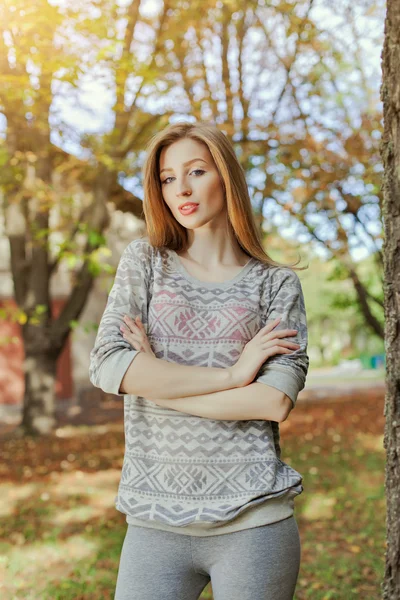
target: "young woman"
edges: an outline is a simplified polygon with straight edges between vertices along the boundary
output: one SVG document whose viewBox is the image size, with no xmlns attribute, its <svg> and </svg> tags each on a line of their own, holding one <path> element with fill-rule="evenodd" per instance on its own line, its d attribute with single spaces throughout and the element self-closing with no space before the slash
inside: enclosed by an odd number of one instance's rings
<svg viewBox="0 0 400 600">
<path fill-rule="evenodd" d="M 244 173 L 226 136 L 216 127 L 202 123 L 176 123 L 155 135 L 149 143 L 143 172 L 146 236 L 132 241 L 123 252 L 91 355 L 90 378 L 95 387 L 124 396 L 125 454 L 115 507 L 126 515 L 127 530 L 122 549 L 115 595 L 115 600 L 197 600 L 210 580 L 215 600 L 288 600 L 293 598 L 300 565 L 300 538 L 294 514 L 294 498 L 303 491 L 302 475 L 280 459 L 279 423 L 287 418 L 305 384 L 308 369 L 306 313 L 301 285 L 295 268 L 274 262 L 264 251 L 253 216 Z"/>
</svg>

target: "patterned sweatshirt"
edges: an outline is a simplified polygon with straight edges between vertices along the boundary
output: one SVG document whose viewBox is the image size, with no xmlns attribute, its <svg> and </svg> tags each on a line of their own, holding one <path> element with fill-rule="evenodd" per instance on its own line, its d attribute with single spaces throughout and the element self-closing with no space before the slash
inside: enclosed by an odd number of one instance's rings
<svg viewBox="0 0 400 600">
<path fill-rule="evenodd" d="M 244 347 L 266 323 L 281 315 L 277 329 L 297 329 L 299 333 L 286 339 L 299 343 L 300 348 L 290 354 L 276 354 L 264 362 L 254 380 L 276 388 L 288 395 L 295 406 L 298 392 L 304 388 L 308 369 L 306 312 L 300 279 L 290 268 L 265 265 L 252 257 L 234 278 L 221 282 L 203 282 L 192 276 L 183 265 L 175 251 L 166 248 L 158 249 L 151 246 L 146 236 L 130 242 L 121 257 L 90 357 L 90 381 L 107 393 L 118 394 L 123 376 L 138 353 L 122 336 L 123 315 L 140 316 L 153 351 L 157 358 L 185 365 L 226 368 L 236 363 Z M 263 525 L 287 518 L 293 514 L 295 496 L 303 492 L 302 475 L 280 459 L 279 424 L 273 421 L 259 420 L 215 420 L 192 415 L 161 406 L 141 396 L 122 393 L 124 401 L 125 454 L 115 504 L 116 509 L 125 514 L 127 523 L 197 536 L 217 535 Z"/>
</svg>

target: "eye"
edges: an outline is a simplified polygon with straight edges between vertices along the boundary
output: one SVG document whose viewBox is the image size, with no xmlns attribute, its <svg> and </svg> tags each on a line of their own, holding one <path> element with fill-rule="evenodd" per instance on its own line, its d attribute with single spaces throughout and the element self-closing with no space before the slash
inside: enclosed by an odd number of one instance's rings
<svg viewBox="0 0 400 600">
<path fill-rule="evenodd" d="M 205 173 L 205 171 L 201 169 L 196 169 L 191 172 L 192 173 L 201 173 L 201 174 Z M 172 178 L 173 177 L 168 177 L 160 183 L 162 183 L 162 185 L 167 183 L 168 180 Z"/>
</svg>

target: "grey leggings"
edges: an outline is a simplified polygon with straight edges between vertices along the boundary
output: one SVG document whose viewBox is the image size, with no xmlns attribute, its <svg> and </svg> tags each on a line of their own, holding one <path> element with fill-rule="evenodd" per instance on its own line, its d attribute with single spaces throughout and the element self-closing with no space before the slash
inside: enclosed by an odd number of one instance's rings
<svg viewBox="0 0 400 600">
<path fill-rule="evenodd" d="M 299 572 L 301 551 L 299 531 L 294 515 L 275 523 L 230 533 L 200 537 L 132 525 L 128 525 L 122 548 L 114 600 L 197 600 L 206 586 L 211 581 L 214 600 L 292 600 Z"/>
</svg>

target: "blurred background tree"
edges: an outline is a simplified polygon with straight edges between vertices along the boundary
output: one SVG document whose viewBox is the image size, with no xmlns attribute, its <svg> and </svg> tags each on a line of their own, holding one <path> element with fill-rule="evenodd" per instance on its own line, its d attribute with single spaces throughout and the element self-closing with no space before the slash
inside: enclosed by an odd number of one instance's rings
<svg viewBox="0 0 400 600">
<path fill-rule="evenodd" d="M 4 121 L 0 152 L 5 231 L 10 243 L 10 261 L 25 350 L 25 392 L 22 431 L 45 434 L 54 427 L 54 383 L 56 362 L 74 323 L 79 319 L 96 276 L 108 266 L 101 260 L 110 205 L 143 219 L 141 177 L 145 144 L 154 133 L 174 120 L 204 120 L 218 125 L 228 136 L 246 173 L 255 216 L 269 250 L 274 230 L 286 243 L 286 252 L 294 249 L 286 240 L 293 239 L 314 258 L 328 278 L 338 280 L 339 297 L 320 289 L 325 304 L 310 311 L 313 340 L 324 363 L 330 328 L 338 327 L 337 310 L 350 310 L 342 315 L 354 333 L 362 325 L 374 339 L 383 339 L 382 263 L 382 236 L 379 147 L 381 114 L 376 73 L 365 58 L 367 51 L 382 44 L 383 2 L 341 0 L 328 6 L 311 0 L 297 1 L 233 0 L 217 1 L 149 0 L 135 1 L 96 0 L 36 1 L 3 0 L 0 6 L 0 108 Z M 50 286 L 52 276 L 63 262 L 68 264 L 71 274 L 71 293 L 59 317 L 52 316 Z M 355 249 L 370 257 L 367 270 L 355 258 Z M 78 182 L 85 193 L 78 198 L 73 192 Z"/>
</svg>

